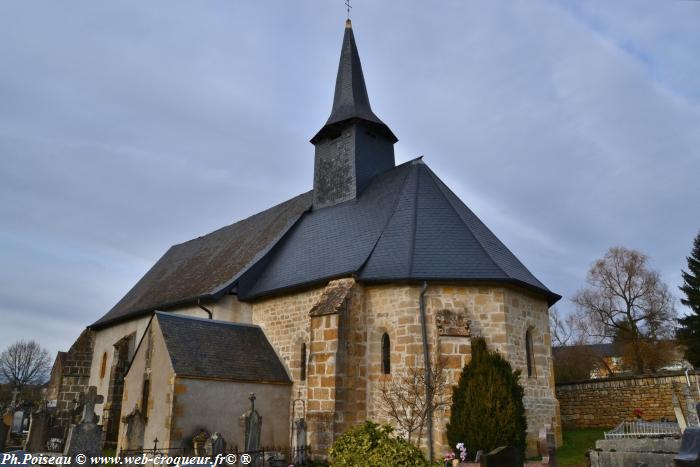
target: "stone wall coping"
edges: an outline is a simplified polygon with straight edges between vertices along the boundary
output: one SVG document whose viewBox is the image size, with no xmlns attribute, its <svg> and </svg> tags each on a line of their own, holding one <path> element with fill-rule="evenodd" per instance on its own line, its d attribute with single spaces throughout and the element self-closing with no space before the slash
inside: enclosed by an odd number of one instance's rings
<svg viewBox="0 0 700 467">
<path fill-rule="evenodd" d="M 651 373 L 635 375 L 623 375 L 604 378 L 594 378 L 585 380 L 566 382 L 556 383 L 556 389 L 568 386 L 572 386 L 589 384 L 598 385 L 608 383 L 613 383 L 623 381 L 647 379 L 661 379 L 666 378 L 685 377 L 685 370 L 680 370 L 678 371 L 674 371 L 655 373 Z M 690 375 L 700 376 L 700 368 L 696 368 L 687 372 Z"/>
</svg>

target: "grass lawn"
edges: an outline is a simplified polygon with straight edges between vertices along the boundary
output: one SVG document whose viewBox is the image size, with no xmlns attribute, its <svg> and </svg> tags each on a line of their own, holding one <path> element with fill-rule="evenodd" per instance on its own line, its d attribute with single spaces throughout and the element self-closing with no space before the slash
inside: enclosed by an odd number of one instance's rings
<svg viewBox="0 0 700 467">
<path fill-rule="evenodd" d="M 556 451 L 557 460 L 559 467 L 576 467 L 588 465 L 585 455 L 587 451 L 595 446 L 595 441 L 603 438 L 603 434 L 604 430 L 599 428 L 582 428 L 580 429 L 565 429 L 563 433 L 564 445 Z"/>
</svg>

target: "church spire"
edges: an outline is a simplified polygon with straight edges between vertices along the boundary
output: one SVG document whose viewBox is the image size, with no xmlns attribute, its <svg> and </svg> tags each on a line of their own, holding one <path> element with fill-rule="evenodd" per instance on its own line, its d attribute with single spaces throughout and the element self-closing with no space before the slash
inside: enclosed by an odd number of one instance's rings
<svg viewBox="0 0 700 467">
<path fill-rule="evenodd" d="M 331 115 L 324 126 L 311 140 L 315 147 L 313 203 L 314 209 L 331 206 L 358 198 L 369 183 L 375 176 L 393 168 L 395 164 L 393 144 L 398 140 L 391 131 L 372 111 L 369 100 L 351 23 L 349 18 L 346 23 Z"/>
<path fill-rule="evenodd" d="M 311 143 L 315 143 L 332 131 L 337 124 L 353 119 L 359 119 L 368 122 L 374 126 L 381 132 L 387 134 L 394 143 L 398 140 L 391 131 L 373 112 L 371 108 L 360 60 L 353 32 L 351 20 L 346 20 L 344 35 L 336 81 L 333 104 L 331 114 L 323 128 L 312 138 Z"/>
</svg>

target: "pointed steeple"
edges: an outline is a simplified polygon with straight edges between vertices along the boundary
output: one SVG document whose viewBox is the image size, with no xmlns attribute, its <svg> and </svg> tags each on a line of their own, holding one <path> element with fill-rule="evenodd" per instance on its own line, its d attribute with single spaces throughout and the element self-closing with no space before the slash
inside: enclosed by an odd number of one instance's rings
<svg viewBox="0 0 700 467">
<path fill-rule="evenodd" d="M 331 115 L 324 126 L 310 141 L 315 147 L 313 203 L 314 209 L 331 206 L 360 197 L 364 189 L 374 177 L 394 167 L 395 163 L 393 144 L 398 140 L 388 127 L 373 113 L 370 104 L 350 19 L 346 23 Z"/>
<path fill-rule="evenodd" d="M 333 133 L 333 128 L 344 122 L 354 119 L 363 120 L 369 123 L 379 131 L 388 135 L 394 142 L 399 141 L 386 124 L 373 113 L 370 104 L 359 55 L 354 37 L 351 20 L 347 19 L 346 23 L 340 59 L 336 81 L 333 105 L 330 116 L 324 126 L 310 141 L 314 144 L 329 133 Z"/>
</svg>

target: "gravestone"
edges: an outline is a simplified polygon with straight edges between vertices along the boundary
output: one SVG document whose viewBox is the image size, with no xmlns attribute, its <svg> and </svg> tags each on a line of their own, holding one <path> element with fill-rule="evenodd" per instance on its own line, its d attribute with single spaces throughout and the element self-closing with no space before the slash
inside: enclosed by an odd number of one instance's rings
<svg viewBox="0 0 700 467">
<path fill-rule="evenodd" d="M 29 427 L 29 433 L 24 447 L 25 451 L 32 452 L 42 452 L 46 450 L 46 445 L 48 440 L 49 428 L 49 413 L 44 407 L 40 407 L 37 411 L 32 412 Z"/>
<path fill-rule="evenodd" d="M 255 409 L 255 400 L 256 398 L 254 393 L 250 393 L 249 399 L 251 402 L 251 408 L 245 415 L 245 452 L 257 451 L 260 449 L 261 433 L 262 418 Z"/>
<path fill-rule="evenodd" d="M 482 456 L 480 462 L 481 467 L 523 467 L 524 463 L 523 458 L 523 453 L 517 448 L 513 446 L 501 446 Z"/>
<path fill-rule="evenodd" d="M 209 438 L 209 434 L 205 430 L 201 430 L 197 435 L 192 438 L 193 449 L 196 457 L 197 456 L 201 457 L 205 456 L 205 447 L 206 443 Z"/>
<path fill-rule="evenodd" d="M 295 426 L 295 434 L 296 448 L 294 458 L 294 463 L 304 465 L 306 462 L 307 431 L 307 425 L 304 419 L 300 418 L 294 422 Z"/>
<path fill-rule="evenodd" d="M 545 465 L 555 467 L 557 466 L 556 457 L 556 449 L 554 435 L 549 424 L 545 424 L 540 430 L 538 438 L 538 445 L 539 453 L 542 458 L 542 464 Z"/>
<path fill-rule="evenodd" d="M 226 443 L 224 439 L 219 432 L 215 432 L 213 436 L 210 438 L 211 444 L 211 454 L 214 458 L 218 455 L 225 455 L 226 449 Z"/>
<path fill-rule="evenodd" d="M 678 467 L 700 467 L 700 428 L 694 427 L 688 427 L 683 434 L 680 449 L 674 460 L 675 466 Z"/>
<path fill-rule="evenodd" d="M 24 430 L 26 426 L 25 419 L 27 418 L 24 410 L 21 409 L 14 412 L 12 421 L 11 432 L 15 434 L 21 434 Z"/>
<path fill-rule="evenodd" d="M 689 385 L 683 385 L 682 390 L 684 397 L 686 401 L 686 406 L 687 418 L 686 416 L 687 425 L 693 427 L 700 427 L 700 422 L 699 418 L 700 414 L 698 411 L 695 400 L 693 398 L 690 389 Z"/>
<path fill-rule="evenodd" d="M 97 419 L 94 409 L 95 405 L 104 401 L 103 396 L 97 394 L 95 386 L 90 386 L 85 394 L 82 418 L 79 424 L 70 427 L 64 452 L 64 456 L 71 456 L 74 462 L 76 454 L 84 454 L 88 456 L 99 456 L 102 450 L 102 427 L 96 423 Z"/>
<path fill-rule="evenodd" d="M 123 417 L 122 420 L 126 427 L 125 440 L 125 445 L 124 449 L 129 450 L 139 450 L 143 449 L 144 445 L 145 423 L 145 419 L 138 406 L 133 409 L 131 413 Z"/>
</svg>

